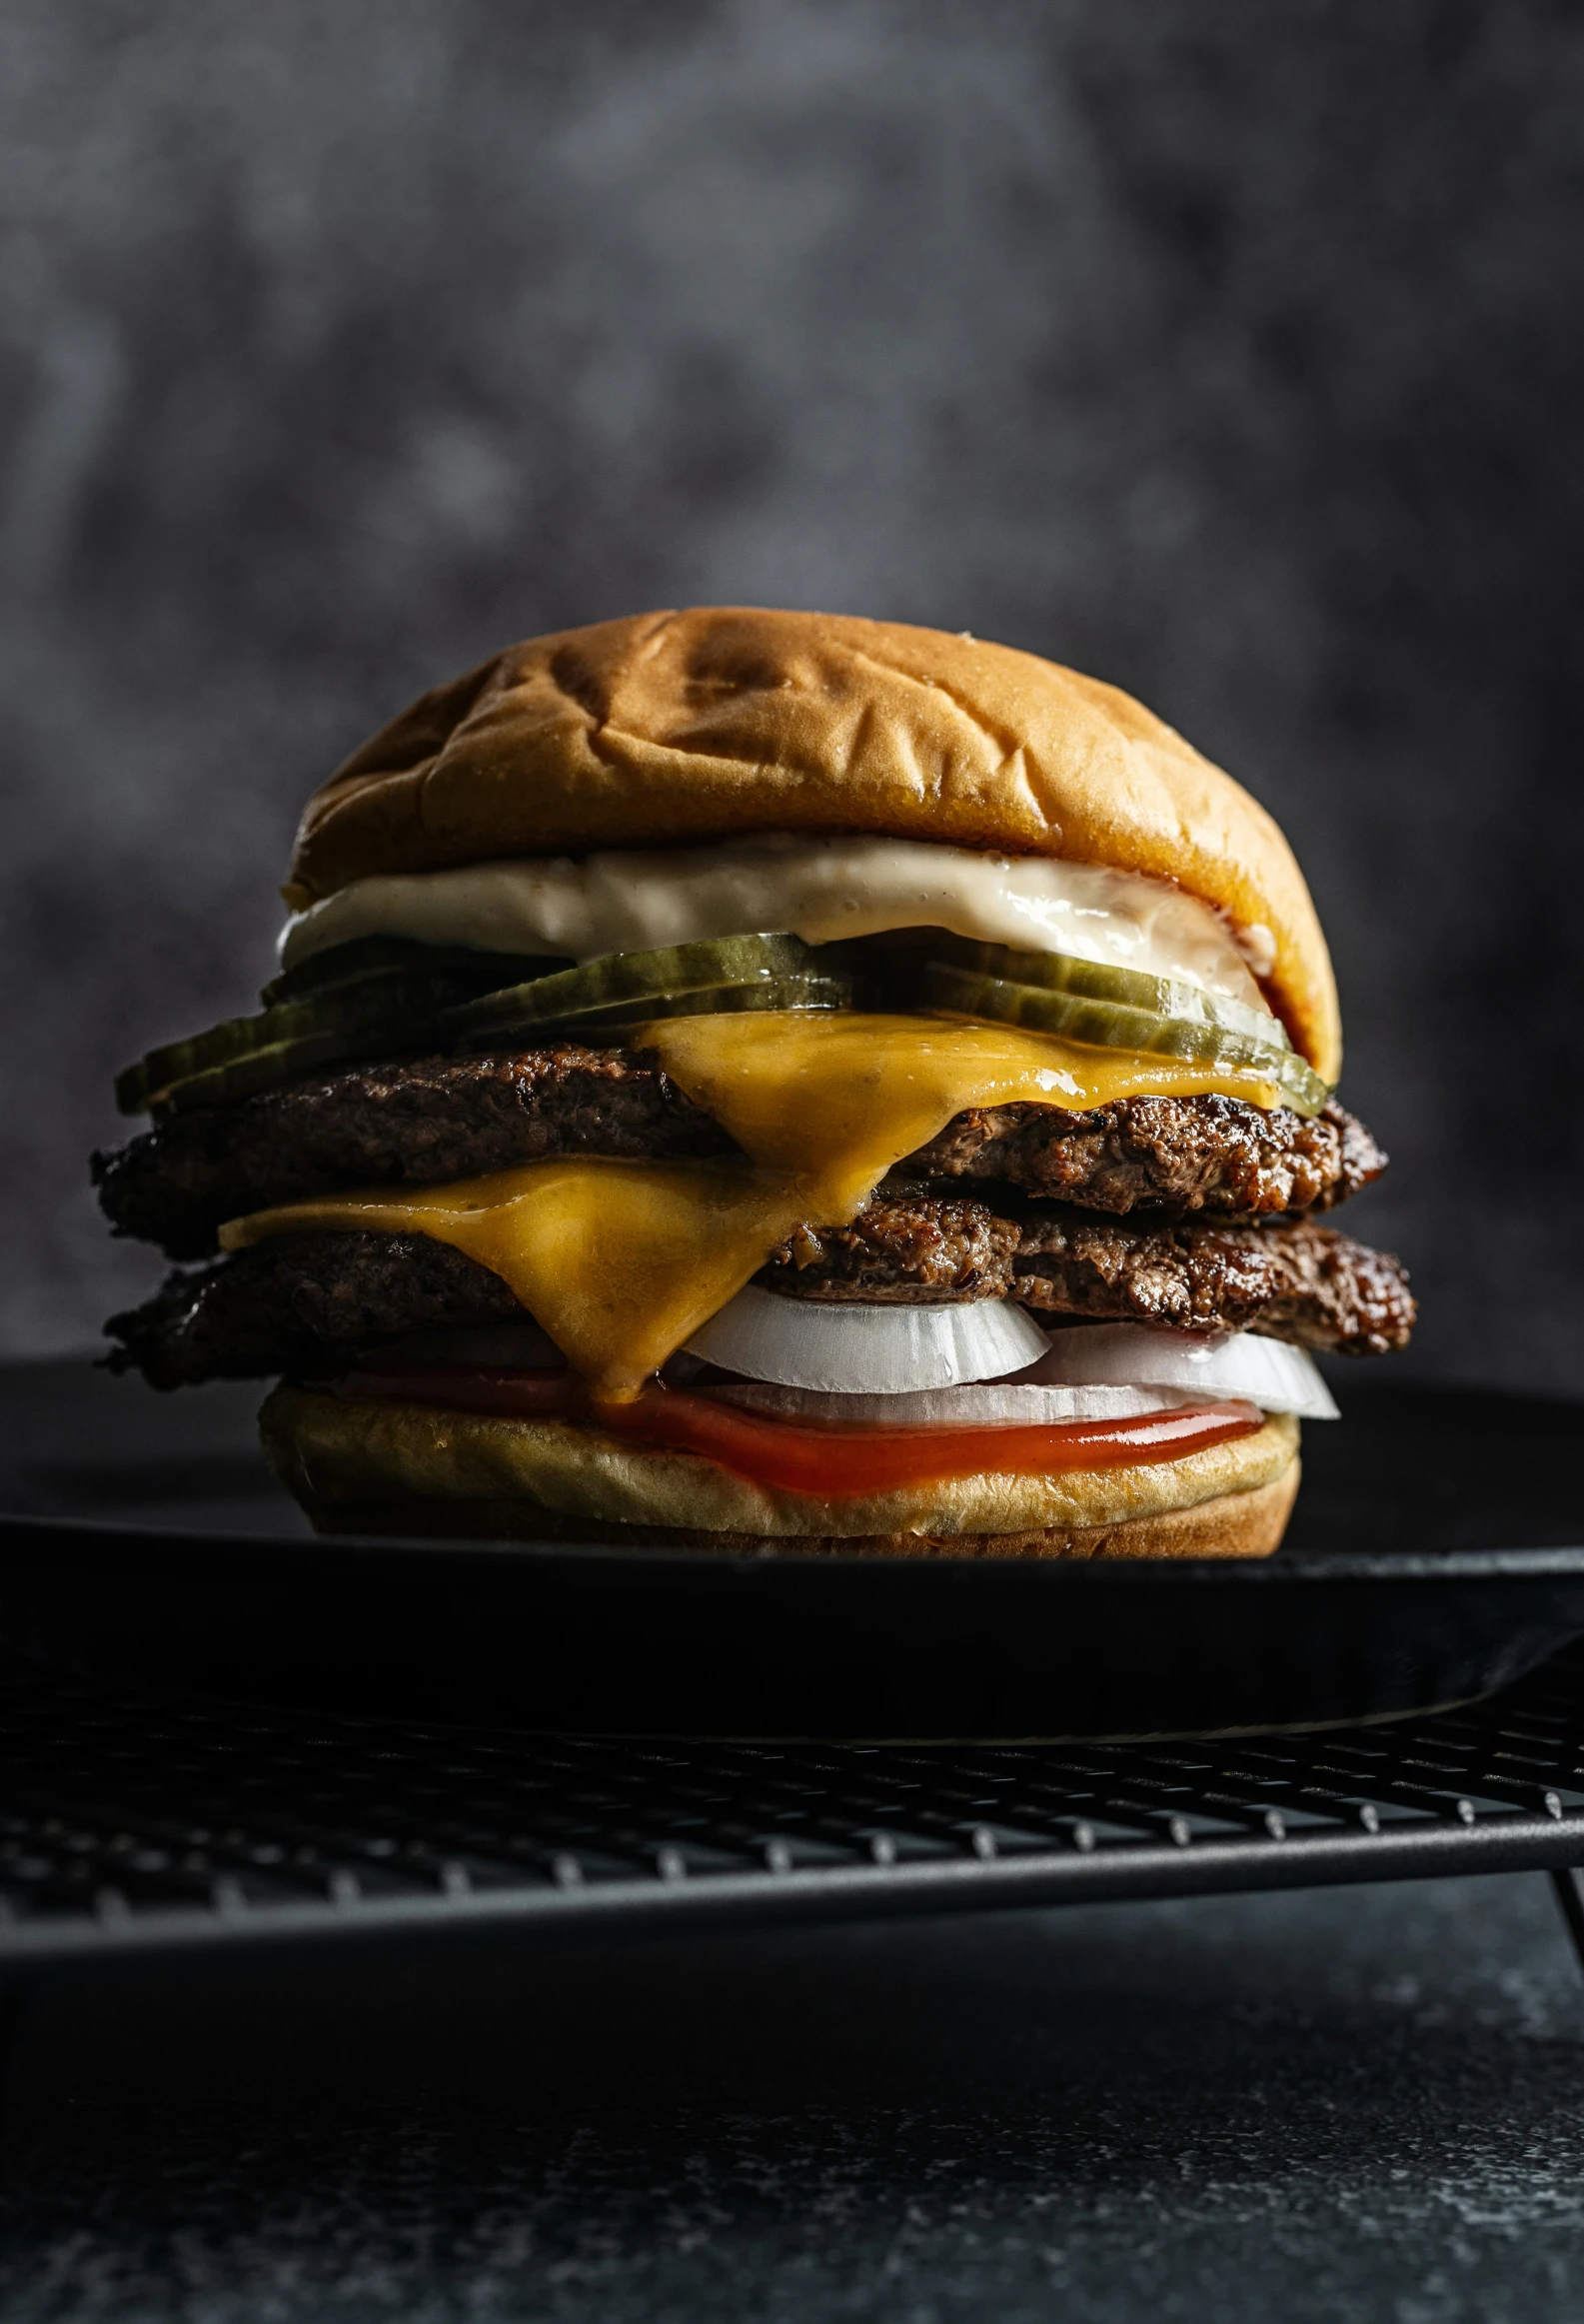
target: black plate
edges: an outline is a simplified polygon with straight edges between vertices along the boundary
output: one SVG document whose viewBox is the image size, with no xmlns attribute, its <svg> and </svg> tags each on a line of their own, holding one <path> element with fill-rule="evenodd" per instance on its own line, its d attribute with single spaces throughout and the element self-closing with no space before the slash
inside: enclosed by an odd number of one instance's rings
<svg viewBox="0 0 1584 2324">
<path fill-rule="evenodd" d="M 254 1389 L 207 1389 L 165 1399 L 75 1364 L 0 1370 L 0 1626 L 11 1640 L 77 1667 L 213 1693 L 600 1732 L 947 1739 L 1186 1733 L 1348 1722 L 1471 1698 L 1511 1680 L 1584 1629 L 1584 1514 L 1576 1475 L 1584 1406 L 1463 1389 L 1343 1383 L 1344 1421 L 1305 1429 L 1306 1479 L 1286 1546 L 1270 1561 L 1087 1564 L 696 1555 L 527 1545 L 315 1539 L 253 1451 Z"/>
</svg>

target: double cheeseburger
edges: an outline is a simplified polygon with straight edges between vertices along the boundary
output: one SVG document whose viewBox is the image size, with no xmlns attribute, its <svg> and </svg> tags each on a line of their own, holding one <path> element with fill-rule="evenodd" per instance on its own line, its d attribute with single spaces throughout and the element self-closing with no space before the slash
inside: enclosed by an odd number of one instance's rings
<svg viewBox="0 0 1584 2324">
<path fill-rule="evenodd" d="M 278 1374 L 260 1417 L 267 1457 L 323 1528 L 782 1550 L 1063 1556 L 1264 1555 L 1278 1544 L 1297 1487 L 1299 1418 L 1335 1416 L 1308 1350 L 1381 1353 L 1405 1342 L 1415 1311 L 1400 1264 L 1319 1221 L 1385 1166 L 1370 1135 L 1333 1100 L 1342 1053 L 1333 973 L 1307 889 L 1278 827 L 1246 793 L 1124 693 L 1023 653 L 911 627 L 807 614 L 695 608 L 533 639 L 424 698 L 357 752 L 307 806 L 285 894 L 290 915 L 261 1013 L 158 1050 L 120 1078 L 119 1103 L 154 1126 L 94 1165 L 109 1220 L 185 1263 L 144 1306 L 112 1319 L 113 1363 L 160 1385 Z"/>
</svg>

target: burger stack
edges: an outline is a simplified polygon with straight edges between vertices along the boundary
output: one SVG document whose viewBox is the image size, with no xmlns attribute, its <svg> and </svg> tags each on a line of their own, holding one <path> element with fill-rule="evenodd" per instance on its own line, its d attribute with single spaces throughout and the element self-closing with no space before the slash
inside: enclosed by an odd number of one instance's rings
<svg viewBox="0 0 1584 2324">
<path fill-rule="evenodd" d="M 1334 1098 L 1341 1041 L 1325 944 L 1286 842 L 1249 796 L 1126 696 L 1027 655 L 935 633 L 835 617 L 699 608 L 531 640 L 417 704 L 355 756 L 308 808 L 292 869 L 281 965 L 254 1015 L 154 1051 L 120 1079 L 119 1103 L 153 1125 L 93 1166 L 109 1221 L 181 1263 L 145 1305 L 111 1320 L 112 1362 L 165 1389 L 242 1376 L 278 1380 L 262 1414 L 266 1452 L 323 1527 L 896 1555 L 1261 1555 L 1277 1545 L 1298 1483 L 1298 1423 L 1336 1410 L 1310 1354 L 1380 1355 L 1406 1343 L 1415 1311 L 1402 1266 L 1331 1222 L 1386 1166 L 1372 1137 Z"/>
</svg>

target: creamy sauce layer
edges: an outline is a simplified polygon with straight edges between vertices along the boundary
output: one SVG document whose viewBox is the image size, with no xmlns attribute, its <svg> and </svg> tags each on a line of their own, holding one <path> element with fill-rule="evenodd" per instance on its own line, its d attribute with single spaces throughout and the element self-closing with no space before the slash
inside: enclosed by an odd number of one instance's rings
<svg viewBox="0 0 1584 2324">
<path fill-rule="evenodd" d="M 985 1025 L 956 1025 L 910 1017 L 846 1014 L 695 1017 L 665 1021 L 633 1033 L 631 1045 L 652 1050 L 675 1083 L 728 1130 L 743 1154 L 717 1162 L 653 1163 L 589 1158 L 546 1161 L 430 1188 L 378 1188 L 284 1205 L 229 1224 L 220 1238 L 228 1250 L 302 1228 L 422 1233 L 456 1246 L 498 1274 L 601 1396 L 621 1402 L 734 1296 L 797 1224 L 840 1225 L 852 1219 L 888 1167 L 935 1136 L 960 1111 L 1023 1101 L 1085 1111 L 1131 1096 L 1223 1093 L 1268 1109 L 1280 1096 L 1256 1076 Z"/>
<path fill-rule="evenodd" d="M 1003 857 L 921 842 L 770 835 L 706 848 L 594 854 L 582 859 L 528 859 L 356 882 L 290 920 L 281 938 L 281 961 L 287 969 L 332 946 L 373 934 L 522 954 L 543 951 L 580 962 L 613 953 L 751 933 L 788 930 L 814 944 L 908 928 L 937 927 L 969 939 L 1121 966 L 1188 983 L 1257 1008 L 1265 1006 L 1248 964 L 1265 974 L 1274 950 L 1268 931 L 1254 927 L 1234 934 L 1212 908 L 1163 882 L 1101 866 L 1030 857 Z"/>
</svg>

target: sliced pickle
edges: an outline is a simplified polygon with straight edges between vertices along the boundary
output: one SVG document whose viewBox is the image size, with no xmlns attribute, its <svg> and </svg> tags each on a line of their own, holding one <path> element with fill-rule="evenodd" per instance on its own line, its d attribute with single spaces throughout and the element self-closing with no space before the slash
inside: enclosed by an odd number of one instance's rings
<svg viewBox="0 0 1584 2324">
<path fill-rule="evenodd" d="M 276 1051 L 289 1042 L 317 1036 L 338 1043 L 343 1054 L 355 1054 L 368 1039 L 383 1040 L 433 1023 L 434 1011 L 410 1006 L 413 997 L 382 990 L 359 1006 L 349 1000 L 333 1011 L 320 996 L 281 1006 L 256 1016 L 231 1021 L 157 1050 L 116 1079 L 117 1102 L 123 1112 L 136 1112 L 159 1100 L 170 1087 L 250 1055 Z"/>
<path fill-rule="evenodd" d="M 477 1038 L 492 1040 L 502 1031 L 522 1032 L 537 1026 L 563 1025 L 590 1012 L 715 989 L 740 988 L 815 974 L 813 950 L 792 934 L 773 933 L 707 940 L 671 947 L 606 955 L 561 973 L 520 984 L 448 1013 L 448 1022 L 458 1043 L 471 1046 Z"/>
<path fill-rule="evenodd" d="M 260 1048 L 210 1069 L 173 1082 L 153 1096 L 148 1105 L 158 1119 L 197 1108 L 230 1104 L 288 1084 L 322 1067 L 350 1063 L 345 1035 L 322 1031 Z M 391 1056 L 412 1043 L 379 1045 Z M 370 1054 L 369 1044 L 359 1044 L 362 1056 Z"/>
<path fill-rule="evenodd" d="M 255 1018 L 227 1022 L 203 1034 L 163 1047 L 123 1071 L 116 1077 L 114 1088 L 119 1112 L 130 1116 L 148 1110 L 174 1082 L 218 1066 L 260 1044 L 255 1030 L 263 1021 Z"/>
<path fill-rule="evenodd" d="M 1286 1031 L 1272 1014 L 1227 997 L 1209 993 L 1196 986 L 1107 963 L 1095 963 L 1056 953 L 1030 952 L 948 937 L 931 948 L 942 960 L 998 981 L 1068 993 L 1161 1017 L 1219 1024 L 1265 1046 L 1290 1047 Z"/>
<path fill-rule="evenodd" d="M 263 988 L 259 998 L 267 1008 L 321 994 L 393 980 L 407 982 L 417 979 L 446 984 L 445 1004 L 545 976 L 564 965 L 555 957 L 486 951 L 466 947 L 434 946 L 408 939 L 370 936 L 330 948 L 283 972 Z"/>
<path fill-rule="evenodd" d="M 350 995 L 334 1010 L 319 996 L 230 1022 L 161 1049 L 119 1076 L 115 1085 L 118 1108 L 132 1114 L 162 1103 L 170 1089 L 254 1057 L 279 1057 L 298 1043 L 313 1042 L 313 1059 L 368 1056 L 377 1052 L 443 1045 L 432 990 L 426 986 L 416 992 L 387 986 L 355 998 Z"/>
<path fill-rule="evenodd" d="M 521 1040 L 593 1043 L 663 1018 L 722 1013 L 841 1010 L 851 1008 L 851 988 L 845 979 L 812 976 L 767 980 L 761 983 L 703 988 L 691 992 L 657 995 L 579 1012 L 576 1016 L 552 1020 L 533 1019 L 472 1030 L 456 1046 L 475 1053 Z"/>
<path fill-rule="evenodd" d="M 292 1043 L 315 1041 L 309 1064 L 410 1051 L 429 1045 L 444 1046 L 440 1014 L 506 982 L 521 983 L 525 969 L 550 966 L 531 957 L 434 947 L 376 938 L 333 949 L 265 988 L 265 999 L 289 992 L 258 1015 L 230 1021 L 157 1050 L 116 1078 L 116 1100 L 121 1112 L 133 1114 L 161 1104 L 173 1088 L 252 1056 L 286 1057 Z M 324 965 L 326 973 L 315 983 L 293 983 Z M 262 1087 L 290 1077 L 276 1070 Z M 342 964 L 333 981 L 328 969 Z M 215 1103 L 208 1097 L 183 1102 Z"/>
<path fill-rule="evenodd" d="M 250 1049 L 179 1078 L 173 1077 L 123 1110 L 150 1109 L 160 1118 L 198 1108 L 225 1105 L 287 1085 L 319 1069 L 377 1056 L 394 1059 L 434 1045 L 440 1037 L 433 1020 L 417 1021 L 410 1015 L 370 1019 L 355 1032 L 346 1027 L 306 1028 L 290 1038 Z M 722 1011 L 832 1010 L 850 1007 L 850 987 L 841 979 L 805 977 L 711 989 L 691 994 L 652 996 L 581 1014 L 570 1020 L 503 1028 L 471 1039 L 467 1046 L 476 1051 L 520 1039 L 598 1041 L 662 1017 Z M 295 1013 L 284 1010 L 269 1014 L 283 1017 Z"/>
<path fill-rule="evenodd" d="M 933 957 L 947 957 L 946 950 L 954 941 L 945 930 L 910 929 L 881 932 L 861 938 L 832 940 L 813 948 L 813 962 L 818 974 L 835 974 L 851 981 L 855 1008 L 868 1013 L 904 1014 L 918 1009 L 923 964 Z"/>
<path fill-rule="evenodd" d="M 1255 1040 L 1231 1028 L 1202 1018 L 1167 1016 L 1067 992 L 992 978 L 937 962 L 925 968 L 925 989 L 933 1006 L 949 1013 L 1005 1023 L 1097 1046 L 1130 1049 L 1210 1065 L 1234 1066 L 1255 1071 L 1278 1087 L 1294 1112 L 1317 1114 L 1329 1095 L 1328 1087 L 1294 1051 L 1270 1038 Z"/>
</svg>

